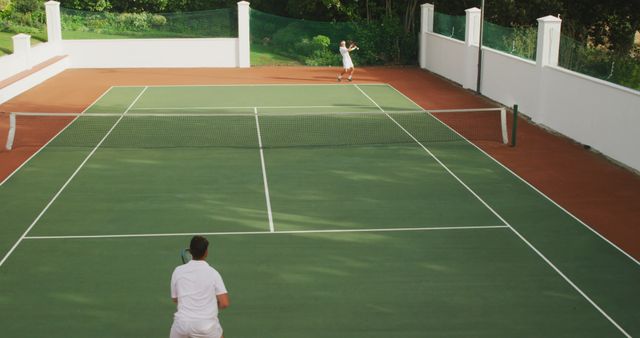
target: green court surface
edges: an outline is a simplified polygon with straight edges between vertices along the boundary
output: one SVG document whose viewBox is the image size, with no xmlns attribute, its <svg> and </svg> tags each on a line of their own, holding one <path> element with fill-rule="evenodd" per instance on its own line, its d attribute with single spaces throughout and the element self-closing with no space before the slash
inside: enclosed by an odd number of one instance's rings
<svg viewBox="0 0 640 338">
<path fill-rule="evenodd" d="M 0 314 L 0 336 L 13 337 L 167 337 L 175 308 L 169 296 L 169 278 L 179 262 L 179 252 L 193 234 L 205 234 L 211 242 L 209 262 L 220 271 L 230 292 L 231 307 L 220 314 L 226 337 L 627 337 L 640 335 L 640 264 L 387 84 L 345 85 L 274 85 L 113 87 L 0 186 Z"/>
</svg>

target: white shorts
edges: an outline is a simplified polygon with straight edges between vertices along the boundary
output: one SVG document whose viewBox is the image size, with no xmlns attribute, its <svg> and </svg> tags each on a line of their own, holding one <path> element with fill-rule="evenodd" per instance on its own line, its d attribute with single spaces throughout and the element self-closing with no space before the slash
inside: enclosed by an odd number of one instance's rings
<svg viewBox="0 0 640 338">
<path fill-rule="evenodd" d="M 349 69 L 354 67 L 354 66 L 351 60 L 343 60 L 343 65 L 344 69 Z"/>
<path fill-rule="evenodd" d="M 202 321 L 188 321 L 174 320 L 172 327 L 171 326 L 170 338 L 221 338 L 223 331 L 219 323 L 219 322 L 210 320 Z"/>
</svg>

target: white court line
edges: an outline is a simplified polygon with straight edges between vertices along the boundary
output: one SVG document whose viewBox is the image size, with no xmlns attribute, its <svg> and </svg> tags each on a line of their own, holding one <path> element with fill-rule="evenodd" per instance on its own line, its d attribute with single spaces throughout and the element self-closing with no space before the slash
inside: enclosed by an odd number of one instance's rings
<svg viewBox="0 0 640 338">
<path fill-rule="evenodd" d="M 130 110 L 126 116 L 130 118 L 143 117 L 224 117 L 247 116 L 254 116 L 253 108 L 260 109 L 264 107 L 252 107 L 251 112 L 243 113 L 136 113 Z M 263 116 L 273 116 L 277 117 L 300 116 L 336 115 L 382 115 L 386 114 L 377 110 L 375 111 L 340 111 L 318 112 L 308 112 L 304 113 L 296 112 L 281 112 L 275 113 L 269 112 L 260 114 Z M 21 112 L 13 112 L 18 116 L 36 116 L 45 117 L 68 116 L 77 116 L 82 113 L 43 113 Z M 436 113 L 440 111 L 426 111 L 420 110 L 387 111 L 386 113 L 401 114 L 416 113 Z M 121 113 L 87 113 L 86 117 L 119 117 Z"/>
<path fill-rule="evenodd" d="M 443 163 L 427 148 L 416 138 L 391 116 L 387 114 L 389 118 L 409 136 L 453 177 L 474 196 L 490 211 L 501 221 L 541 258 L 581 295 L 611 323 L 622 333 L 627 337 L 632 338 L 629 334 L 585 293 L 541 252 L 514 228 L 486 202 Z M 361 92 L 375 104 L 377 105 L 376 102 L 356 85 L 355 85 Z M 379 105 L 380 111 L 384 111 Z"/>
<path fill-rule="evenodd" d="M 79 114 L 68 124 L 41 147 L 25 161 L 9 175 L 0 183 L 0 187 L 6 182 L 23 167 L 42 151 L 44 149 L 70 126 L 82 115 L 90 108 L 108 93 L 114 87 L 112 86 L 104 92 L 97 98 Z"/>
<path fill-rule="evenodd" d="M 123 113 L 121 116 L 113 125 L 104 136 L 96 145 L 93 149 L 80 164 L 72 174 L 53 197 L 21 236 L 7 253 L 0 262 L 0 268 L 8 258 L 14 251 L 30 231 L 37 223 L 73 179 L 93 155 L 119 123 L 126 114 L 144 93 L 146 90 L 146 86 Z"/>
<path fill-rule="evenodd" d="M 221 113 L 223 114 L 217 113 L 134 113 L 130 112 L 127 116 L 130 118 L 141 117 L 213 117 L 225 117 L 248 116 L 254 116 L 254 112 L 248 113 L 250 112 L 244 113 Z M 91 114 L 92 117 L 96 114 Z"/>
<path fill-rule="evenodd" d="M 272 212 L 269 191 L 264 155 L 263 148 L 261 133 L 259 122 L 258 113 L 258 109 L 254 106 L 254 111 L 256 124 L 259 147 L 260 158 L 264 185 L 267 210 L 268 214 L 269 228 L 272 233 L 275 231 Z"/>
<path fill-rule="evenodd" d="M 249 109 L 253 110 L 254 106 L 225 106 L 227 107 L 219 106 L 196 106 L 194 107 L 143 107 L 134 109 L 131 111 L 148 110 L 191 110 L 189 109 L 201 110 L 212 109 L 210 110 L 233 109 Z M 324 106 L 260 106 L 257 108 L 264 109 L 305 109 L 328 108 L 373 108 L 376 106 L 366 105 L 355 105 L 351 106 L 337 105 L 328 105 Z"/>
<path fill-rule="evenodd" d="M 272 112 L 261 113 L 261 116 L 279 117 L 320 116 L 321 115 L 382 115 L 385 113 L 375 110 L 377 111 L 339 111 L 317 112 L 280 112 L 276 113 Z M 128 117 L 207 117 L 222 117 L 245 116 L 253 116 L 254 112 L 248 113 L 170 113 L 141 113 L 129 112 Z M 420 113 L 426 113 L 429 111 L 421 110 L 406 110 L 402 111 L 390 111 L 389 113 L 397 114 Z M 86 115 L 89 116 L 119 116 L 119 114 L 100 114 L 99 113 Z M 252 111 L 255 108 L 261 109 L 262 107 L 252 107 Z"/>
<path fill-rule="evenodd" d="M 82 112 L 80 113 L 56 113 L 36 112 L 10 112 L 18 116 L 25 116 L 46 117 L 60 117 L 77 116 L 82 114 Z"/>
<path fill-rule="evenodd" d="M 288 86 L 292 87 L 305 86 L 344 86 L 344 84 L 331 84 L 321 83 L 317 84 L 309 83 L 298 83 L 294 84 L 198 84 L 187 84 L 165 85 L 149 85 L 145 87 L 152 88 L 160 88 L 183 87 L 283 87 Z M 122 85 L 120 86 L 116 86 L 114 87 L 129 88 L 140 88 L 144 86 Z M 362 85 L 367 85 L 384 86 L 388 83 L 366 83 Z"/>
<path fill-rule="evenodd" d="M 24 238 L 28 240 L 42 240 L 65 239 L 94 239 L 117 238 L 135 238 L 191 236 L 195 235 L 212 236 L 237 235 L 272 235 L 277 234 L 281 235 L 290 234 L 312 234 L 335 233 L 350 233 L 373 232 L 396 232 L 419 231 L 442 231 L 465 230 L 480 230 L 509 228 L 505 225 L 495 225 L 491 226 L 458 226 L 436 227 L 395 228 L 381 228 L 359 229 L 337 229 L 303 230 L 267 231 L 226 232 L 170 233 L 134 234 L 106 235 L 81 235 L 59 236 L 29 236 Z"/>
<path fill-rule="evenodd" d="M 583 221 L 556 202 L 529 182 L 520 176 L 475 144 L 467 139 L 455 130 L 440 120 L 434 117 L 437 121 L 459 136 L 462 139 L 474 147 L 511 174 L 557 207 L 562 211 L 581 224 L 620 252 L 632 261 L 638 265 L 640 265 L 640 261 L 635 258 L 605 237 Z M 423 109 L 423 108 L 404 94 L 392 86 L 387 84 L 386 85 L 391 88 L 411 102 L 418 108 Z M 425 110 L 430 113 L 438 111 L 430 110 Z"/>
</svg>

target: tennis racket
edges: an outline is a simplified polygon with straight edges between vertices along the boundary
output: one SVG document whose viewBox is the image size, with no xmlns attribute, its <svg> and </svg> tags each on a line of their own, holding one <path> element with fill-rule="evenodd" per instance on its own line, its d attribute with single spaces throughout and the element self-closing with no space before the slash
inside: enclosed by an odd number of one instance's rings
<svg viewBox="0 0 640 338">
<path fill-rule="evenodd" d="M 183 264 L 185 264 L 192 260 L 192 256 L 190 250 L 186 248 L 184 249 L 182 249 L 180 253 L 181 261 L 182 259 Z"/>
</svg>

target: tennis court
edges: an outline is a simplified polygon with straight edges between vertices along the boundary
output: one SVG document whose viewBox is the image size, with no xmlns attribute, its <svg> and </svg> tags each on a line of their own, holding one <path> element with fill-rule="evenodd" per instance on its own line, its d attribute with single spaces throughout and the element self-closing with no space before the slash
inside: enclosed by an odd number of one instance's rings
<svg viewBox="0 0 640 338">
<path fill-rule="evenodd" d="M 169 297 L 169 278 L 192 234 L 205 234 L 211 243 L 209 262 L 220 271 L 230 292 L 231 307 L 220 315 L 227 337 L 620 337 L 640 335 L 640 270 L 638 262 L 589 228 L 391 86 L 384 84 L 340 85 L 243 85 L 112 87 L 81 114 L 43 116 L 24 114 L 15 118 L 27 125 L 30 119 L 66 119 L 72 122 L 0 186 L 0 213 L 4 219 L 0 234 L 0 306 L 3 318 L 2 335 L 24 337 L 167 337 L 175 306 Z M 21 146 L 21 134 L 17 128 L 14 147 Z M 500 125 L 495 123 L 496 142 L 500 141 Z"/>
</svg>

